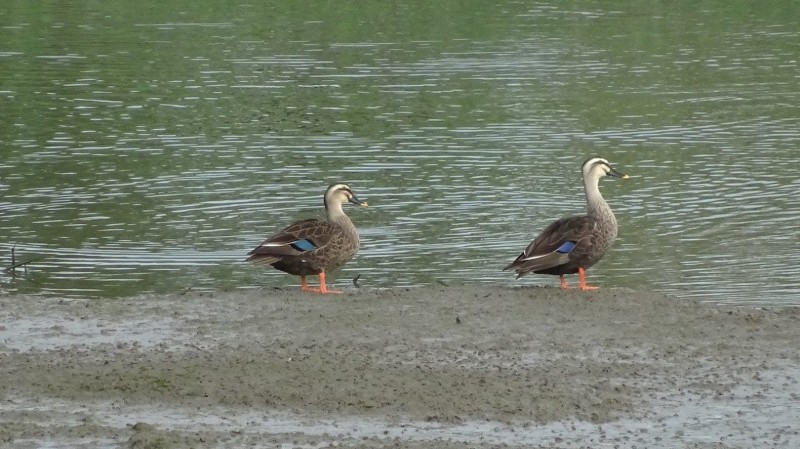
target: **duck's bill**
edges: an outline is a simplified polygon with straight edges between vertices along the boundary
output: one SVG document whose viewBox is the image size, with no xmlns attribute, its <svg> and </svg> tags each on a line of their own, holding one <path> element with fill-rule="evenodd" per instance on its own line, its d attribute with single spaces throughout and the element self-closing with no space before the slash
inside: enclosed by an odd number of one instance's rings
<svg viewBox="0 0 800 449">
<path fill-rule="evenodd" d="M 362 201 L 357 198 L 358 197 L 352 196 L 349 200 L 350 203 L 357 205 L 361 207 L 367 207 L 368 205 L 366 201 Z"/>
<path fill-rule="evenodd" d="M 615 177 L 623 179 L 630 179 L 630 175 L 624 174 L 613 168 L 611 168 L 611 170 L 608 175 Z"/>
</svg>

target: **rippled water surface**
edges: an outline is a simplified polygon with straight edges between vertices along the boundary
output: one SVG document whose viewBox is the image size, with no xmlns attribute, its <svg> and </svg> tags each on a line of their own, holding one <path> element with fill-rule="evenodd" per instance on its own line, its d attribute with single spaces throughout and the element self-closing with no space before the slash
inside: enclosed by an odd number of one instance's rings
<svg viewBox="0 0 800 449">
<path fill-rule="evenodd" d="M 347 210 L 362 232 L 362 252 L 332 279 L 342 287 L 358 274 L 362 285 L 388 287 L 447 282 L 478 282 L 505 285 L 557 285 L 557 277 L 531 276 L 518 280 L 502 270 L 549 221 L 585 208 L 578 166 L 589 156 L 602 155 L 632 177 L 630 181 L 604 180 L 601 189 L 617 214 L 621 232 L 612 254 L 590 271 L 591 281 L 606 287 L 646 288 L 716 301 L 800 304 L 800 199 L 796 169 L 800 153 L 800 26 L 791 7 L 756 8 L 749 2 L 680 2 L 664 6 L 623 2 L 572 3 L 556 2 L 340 2 L 313 5 L 212 2 L 172 2 L 151 6 L 9 1 L 0 6 L 0 255 L 3 265 L 35 259 L 26 269 L 0 275 L 0 289 L 10 292 L 108 297 L 189 289 L 243 289 L 297 284 L 297 278 L 243 263 L 243 255 L 269 234 L 295 219 L 322 215 L 321 196 L 328 183 L 345 180 L 371 208 Z"/>
</svg>

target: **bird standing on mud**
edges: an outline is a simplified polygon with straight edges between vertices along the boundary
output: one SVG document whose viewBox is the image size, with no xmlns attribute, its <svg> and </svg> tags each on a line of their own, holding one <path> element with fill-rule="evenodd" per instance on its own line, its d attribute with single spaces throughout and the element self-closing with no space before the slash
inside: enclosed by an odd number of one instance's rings
<svg viewBox="0 0 800 449">
<path fill-rule="evenodd" d="M 328 220 L 308 219 L 295 222 L 267 239 L 249 253 L 246 261 L 270 265 L 277 269 L 301 277 L 301 291 L 324 293 L 341 293 L 327 288 L 326 273 L 337 269 L 355 256 L 359 247 L 359 238 L 357 229 L 343 210 L 342 205 L 346 202 L 366 207 L 367 203 L 359 200 L 347 184 L 331 184 L 324 194 L 324 204 Z M 319 288 L 309 287 L 306 280 L 308 275 L 317 275 L 319 279 Z"/>
<path fill-rule="evenodd" d="M 618 228 L 616 219 L 611 209 L 599 191 L 599 179 L 608 176 L 624 179 L 630 178 L 615 170 L 606 159 L 596 157 L 586 160 L 582 166 L 582 175 L 587 204 L 587 214 L 559 219 L 544 229 L 513 262 L 503 269 L 513 269 L 520 277 L 529 273 L 559 275 L 561 288 L 569 288 L 564 275 L 578 273 L 579 277 L 579 289 L 584 290 L 593 290 L 599 287 L 587 285 L 585 271 L 599 261 L 611 247 L 616 237 Z"/>
</svg>

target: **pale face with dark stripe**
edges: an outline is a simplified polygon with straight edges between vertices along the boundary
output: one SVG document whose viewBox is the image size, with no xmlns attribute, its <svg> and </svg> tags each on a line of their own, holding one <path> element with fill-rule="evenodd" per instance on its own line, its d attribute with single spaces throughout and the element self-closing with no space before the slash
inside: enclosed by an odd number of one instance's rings
<svg viewBox="0 0 800 449">
<path fill-rule="evenodd" d="M 582 174 L 585 179 L 589 179 L 594 178 L 599 179 L 605 176 L 609 176 L 621 178 L 626 178 L 626 175 L 624 175 L 612 167 L 606 159 L 600 158 L 591 158 L 584 162 L 582 169 Z"/>
<path fill-rule="evenodd" d="M 324 197 L 324 203 L 327 208 L 336 204 L 341 204 L 348 202 L 358 205 L 364 206 L 367 204 L 359 200 L 348 185 L 344 184 L 332 184 L 327 190 Z"/>
</svg>

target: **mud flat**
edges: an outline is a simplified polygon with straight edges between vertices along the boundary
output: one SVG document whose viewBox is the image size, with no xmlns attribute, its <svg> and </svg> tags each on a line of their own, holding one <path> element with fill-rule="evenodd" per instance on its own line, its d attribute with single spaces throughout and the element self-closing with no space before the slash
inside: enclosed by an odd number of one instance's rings
<svg viewBox="0 0 800 449">
<path fill-rule="evenodd" d="M 0 296 L 0 446 L 11 448 L 67 447 L 80 448 L 396 447 L 411 448 L 510 447 L 572 448 L 623 447 L 707 448 L 800 447 L 800 308 L 725 307 L 647 292 L 609 289 L 588 293 L 547 288 L 514 288 L 466 285 L 384 290 L 360 289 L 325 297 L 284 289 L 142 297 L 112 300 L 57 299 L 20 296 Z"/>
</svg>

